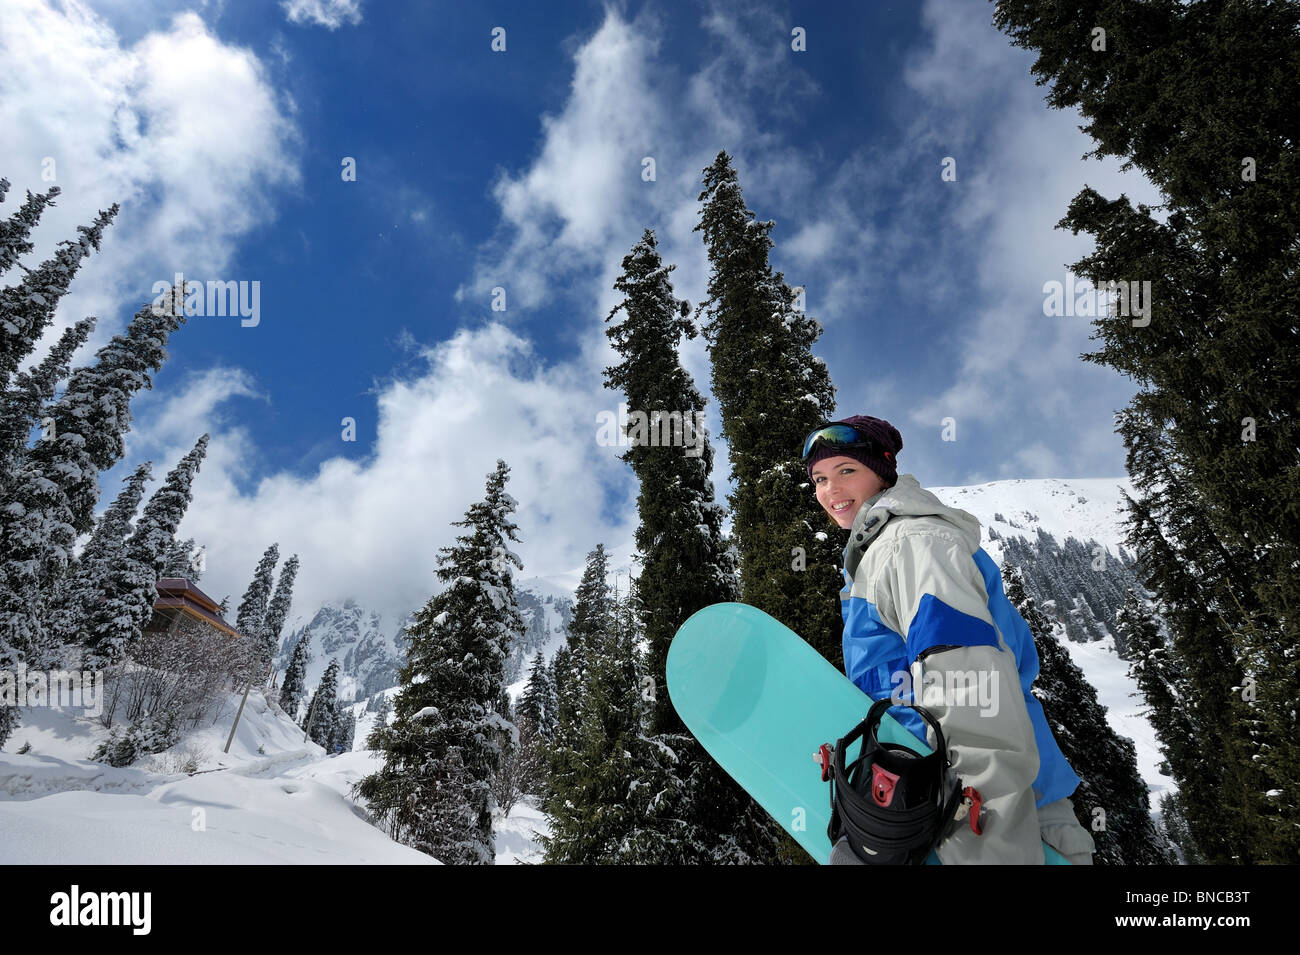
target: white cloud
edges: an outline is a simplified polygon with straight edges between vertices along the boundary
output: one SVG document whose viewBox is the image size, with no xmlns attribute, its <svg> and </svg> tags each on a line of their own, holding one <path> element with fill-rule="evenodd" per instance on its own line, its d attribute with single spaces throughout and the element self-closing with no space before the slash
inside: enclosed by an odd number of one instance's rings
<svg viewBox="0 0 1300 955">
<path fill-rule="evenodd" d="M 258 278 L 225 274 L 242 236 L 273 214 L 269 199 L 274 189 L 299 181 L 296 153 L 298 136 L 260 61 L 248 50 L 221 42 L 194 12 L 177 13 L 168 25 L 125 47 L 109 24 L 76 0 L 57 9 L 42 0 L 6 0 L 0 10 L 0 172 L 14 184 L 3 210 L 21 200 L 24 189 L 43 192 L 52 184 L 63 189 L 55 208 L 47 209 L 33 237 L 37 247 L 27 259 L 37 261 L 115 201 L 122 209 L 106 232 L 101 252 L 87 259 L 63 302 L 45 343 L 84 314 L 101 316 L 88 348 L 97 347 L 119 330 L 127 317 L 152 299 L 152 284 L 181 271 L 194 278 Z M 42 182 L 42 160 L 53 159 L 56 181 Z"/>
<path fill-rule="evenodd" d="M 1065 476 L 1062 471 L 1063 465 L 1059 456 L 1041 441 L 1037 441 L 1016 451 L 1013 457 L 1000 465 L 998 479 L 1023 478 L 1060 478 Z"/>
<path fill-rule="evenodd" d="M 281 5 L 289 21 L 294 23 L 325 26 L 332 31 L 346 24 L 355 25 L 360 24 L 362 17 L 360 0 L 284 0 Z"/>
<path fill-rule="evenodd" d="M 832 251 L 836 235 L 836 231 L 833 225 L 823 220 L 812 222 L 801 227 L 792 238 L 782 245 L 782 252 L 794 260 L 806 264 L 815 263 L 822 259 Z"/>
<path fill-rule="evenodd" d="M 350 595 L 387 615 L 387 627 L 442 587 L 433 574 L 437 549 L 449 543 L 468 506 L 483 497 L 485 480 L 500 456 L 513 468 L 507 490 L 517 499 L 524 577 L 579 566 L 598 540 L 615 547 L 633 534 L 634 508 L 607 520 L 602 507 L 604 489 L 627 482 L 626 468 L 616 457 L 623 449 L 597 445 L 596 412 L 615 407 L 596 381 L 568 366 L 541 367 L 526 340 L 496 323 L 473 331 L 462 329 L 450 340 L 422 350 L 425 367 L 417 376 L 378 385 L 378 430 L 371 455 L 360 460 L 340 436 L 335 451 L 310 477 L 276 474 L 262 480 L 252 494 L 241 493 L 235 481 L 248 473 L 257 450 L 220 406 L 232 397 L 262 397 L 257 386 L 230 370 L 213 371 L 160 398 L 129 460 L 151 457 L 160 478 L 205 430 L 212 434 L 208 455 L 194 486 L 195 497 L 179 532 L 207 545 L 207 573 L 199 585 L 217 599 L 230 592 L 236 605 L 263 550 L 275 540 L 283 557 L 298 552 L 302 562 L 293 613 L 309 615 L 324 601 Z M 116 476 L 103 485 L 116 488 Z"/>
<path fill-rule="evenodd" d="M 1041 313 L 1043 282 L 1066 279 L 1066 265 L 1092 250 L 1091 238 L 1054 228 L 1085 182 L 1111 197 L 1125 191 L 1137 201 L 1159 202 L 1155 188 L 1137 172 L 1120 173 L 1118 161 L 1081 160 L 1094 143 L 1077 129 L 1082 119 L 1072 111 L 1048 110 L 1029 70 L 1034 55 L 1013 47 L 991 24 L 988 8 L 958 0 L 928 0 L 922 13 L 929 43 L 909 59 L 903 76 L 915 96 L 899 102 L 914 118 L 901 140 L 912 153 L 932 150 L 936 164 L 931 178 L 911 181 L 897 201 L 902 208 L 927 208 L 937 222 L 927 256 L 898 259 L 901 274 L 955 309 L 943 340 L 929 342 L 939 359 L 952 356 L 937 379 L 907 384 L 907 421 L 929 429 L 951 414 L 967 436 L 977 435 L 1002 461 L 1001 476 L 1069 476 L 1093 472 L 1100 457 L 1117 458 L 1110 411 L 1126 402 L 1132 387 L 1112 370 L 1079 361 L 1078 354 L 1095 349 L 1087 318 L 1048 318 Z M 957 159 L 958 183 L 941 182 L 937 158 L 950 155 Z M 1067 432 L 1071 436 L 1063 451 L 1053 454 L 1035 436 L 1056 444 Z M 832 357 L 832 374 L 843 367 Z"/>
<path fill-rule="evenodd" d="M 656 79 L 652 65 L 658 44 L 658 26 L 644 11 L 634 26 L 607 9 L 605 22 L 576 53 L 570 96 L 559 114 L 542 116 L 543 139 L 537 156 L 529 168 L 516 177 L 502 171 L 491 190 L 501 209 L 501 236 L 484 249 L 472 280 L 457 291 L 457 299 L 486 303 L 491 287 L 506 287 L 508 306 L 526 309 L 549 299 L 554 279 L 604 263 L 626 223 L 641 218 L 634 210 L 656 191 L 658 184 L 641 181 L 642 159 L 649 154 L 659 166 L 661 179 L 674 168 L 662 98 L 652 90 Z"/>
</svg>

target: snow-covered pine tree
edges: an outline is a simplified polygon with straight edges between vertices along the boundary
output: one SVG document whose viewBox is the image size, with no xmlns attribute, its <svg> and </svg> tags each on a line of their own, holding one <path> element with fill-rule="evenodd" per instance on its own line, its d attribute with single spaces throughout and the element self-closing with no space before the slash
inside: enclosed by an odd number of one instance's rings
<svg viewBox="0 0 1300 955">
<path fill-rule="evenodd" d="M 532 662 L 528 679 L 521 695 L 516 714 L 519 718 L 527 719 L 534 727 L 540 727 L 544 720 L 546 705 L 544 684 L 546 680 L 546 665 L 542 652 L 538 650 Z"/>
<path fill-rule="evenodd" d="M 643 701 L 636 627 L 627 602 L 615 599 L 599 586 L 588 587 L 582 650 L 587 675 L 580 704 L 576 709 L 577 725 L 565 730 L 563 720 L 552 755 L 551 790 L 544 804 L 551 822 L 550 835 L 542 838 L 547 862 L 564 864 L 684 862 L 688 851 L 680 844 L 688 825 L 678 817 L 675 832 L 656 813 L 662 807 L 680 805 L 680 799 L 668 794 L 682 784 L 664 772 L 653 751 L 656 747 L 643 736 Z M 604 564 L 602 553 L 593 552 L 588 569 Z M 575 619 L 583 605 L 580 600 L 575 606 Z"/>
<path fill-rule="evenodd" d="M 378 708 L 375 713 L 371 731 L 366 740 L 366 748 L 375 750 L 377 738 L 376 733 L 387 728 L 392 709 L 387 694 L 381 694 Z"/>
<path fill-rule="evenodd" d="M 307 665 L 310 661 L 309 632 L 304 631 L 294 648 L 292 656 L 284 674 L 279 700 L 280 708 L 296 721 L 299 706 L 306 694 L 305 681 Z"/>
<path fill-rule="evenodd" d="M 341 752 L 345 753 L 351 751 L 354 745 L 356 726 L 356 717 L 350 706 L 344 705 L 341 700 L 336 707 L 336 713 L 334 731 L 326 748 L 328 753 Z"/>
<path fill-rule="evenodd" d="M 542 797 L 546 790 L 547 756 L 549 740 L 546 730 L 553 716 L 550 712 L 554 696 L 550 683 L 548 669 L 540 649 L 534 657 L 527 683 L 517 706 L 514 721 L 519 731 L 519 749 L 517 761 L 516 781 L 520 792 Z"/>
<path fill-rule="evenodd" d="M 835 665 L 842 666 L 842 620 L 836 594 L 844 586 L 840 571 L 842 536 L 819 505 L 800 456 L 805 436 L 831 417 L 835 392 L 825 362 L 811 353 L 822 331 L 820 323 L 802 310 L 801 297 L 769 263 L 774 221 L 758 221 L 746 206 L 730 156 L 723 150 L 704 172 L 701 217 L 696 229 L 702 232 L 711 265 L 707 298 L 695 311 L 708 319 L 702 330 L 709 343 L 713 385 L 737 487 L 730 499 L 734 516 L 733 535 L 740 558 L 740 598 L 791 627 Z"/>
<path fill-rule="evenodd" d="M 653 231 L 648 229 L 622 262 L 623 271 L 613 285 L 625 298 L 611 310 L 605 321 L 624 311 L 624 320 L 607 328 L 608 339 L 624 360 L 604 370 L 605 386 L 624 391 L 629 408 L 646 413 L 653 431 L 665 430 L 654 442 L 631 421 L 627 432 L 631 448 L 620 457 L 634 470 L 641 487 L 636 543 L 643 569 L 639 579 L 649 585 L 634 592 L 635 603 L 645 622 L 649 672 L 655 682 L 649 728 L 654 733 L 685 730 L 670 702 L 664 680 L 668 645 L 683 621 L 697 610 L 712 603 L 736 599 L 736 568 L 722 538 L 723 509 L 713 501 L 712 470 L 714 451 L 703 428 L 696 434 L 694 424 L 701 421 L 706 403 L 678 358 L 679 340 L 697 335 L 686 301 L 676 299 L 669 278 L 675 266 L 662 263 Z M 654 427 L 655 413 L 661 413 L 659 428 Z M 674 417 L 682 422 L 676 431 Z"/>
<path fill-rule="evenodd" d="M 259 632 L 260 646 L 267 659 L 273 659 L 280 649 L 280 636 L 291 605 L 293 586 L 299 566 L 299 557 L 295 554 L 287 560 L 281 570 L 278 584 L 263 619 Z"/>
<path fill-rule="evenodd" d="M 338 737 L 341 718 L 341 709 L 338 698 L 338 684 L 339 664 L 336 658 L 327 666 L 320 683 L 308 707 L 309 716 L 308 734 L 310 739 L 323 747 L 328 754 L 333 751 L 333 743 Z"/>
<path fill-rule="evenodd" d="M 673 772 L 679 782 L 659 785 L 661 793 L 682 793 L 684 780 L 695 779 L 691 791 L 707 796 L 699 806 L 680 804 L 660 816 L 668 822 L 663 853 L 645 860 L 673 861 L 685 850 L 692 862 L 774 861 L 781 834 L 762 809 L 732 780 L 687 732 L 670 701 L 664 680 L 668 647 L 679 626 L 698 609 L 737 597 L 735 553 L 722 534 L 724 511 L 713 500 L 713 448 L 704 429 L 688 435 L 684 425 L 701 421 L 706 403 L 678 358 L 679 338 L 696 336 L 687 302 L 676 299 L 669 278 L 675 267 L 661 262 L 654 232 L 648 229 L 622 262 L 623 271 L 613 285 L 625 298 L 610 311 L 607 321 L 622 311 L 625 318 L 606 332 L 623 361 L 605 370 L 606 387 L 624 390 L 629 408 L 645 411 L 653 427 L 655 411 L 680 416 L 683 431 L 650 441 L 629 426 L 630 448 L 621 458 L 632 467 L 640 484 L 636 541 L 643 568 L 631 592 L 635 616 L 644 622 L 648 673 L 653 679 L 647 731 L 656 742 L 655 755 L 674 754 Z M 693 829 L 683 837 L 682 820 Z"/>
<path fill-rule="evenodd" d="M 543 806 L 550 820 L 550 835 L 540 837 L 548 863 L 588 864 L 605 861 L 599 854 L 604 846 L 604 833 L 596 833 L 596 817 L 604 808 L 595 802 L 595 767 L 587 763 L 588 746 L 594 753 L 597 741 L 586 738 L 595 731 L 583 721 L 595 693 L 592 668 L 595 658 L 605 654 L 613 625 L 604 543 L 599 543 L 589 554 L 577 592 L 563 655 L 556 654 L 556 664 L 563 674 L 559 682 L 564 691 L 558 698 L 557 729 L 548 753 L 548 791 Z"/>
<path fill-rule="evenodd" d="M 6 388 L 23 359 L 34 350 L 52 319 L 57 306 L 80 267 L 82 259 L 99 248 L 105 228 L 112 222 L 120 208 L 115 203 L 108 211 L 101 210 L 91 227 L 78 226 L 79 239 L 60 241 L 54 255 L 32 270 L 19 266 L 26 273 L 21 282 L 0 289 L 0 389 Z"/>
<path fill-rule="evenodd" d="M 548 741 L 554 737 L 556 727 L 558 708 L 558 698 L 553 667 L 547 664 L 542 672 L 543 680 L 541 685 L 542 697 L 542 720 L 539 727 L 543 737 Z"/>
<path fill-rule="evenodd" d="M 556 650 L 549 668 L 555 700 L 550 721 L 550 731 L 547 735 L 548 741 L 553 741 L 559 728 L 561 710 L 572 711 L 572 706 L 566 708 L 563 702 L 570 691 L 573 652 L 569 648 L 567 641 Z"/>
<path fill-rule="evenodd" d="M 47 193 L 34 195 L 28 189 L 26 201 L 6 220 L 0 220 L 0 275 L 15 265 L 20 257 L 31 252 L 34 246 L 29 237 L 44 210 L 60 192 L 60 187 L 52 186 Z M 0 202 L 3 202 L 10 187 L 9 179 L 0 178 Z"/>
<path fill-rule="evenodd" d="M 1187 695 L 1186 678 L 1160 629 L 1160 625 L 1151 609 L 1135 590 L 1129 590 L 1124 604 L 1116 614 L 1115 626 L 1124 636 L 1129 649 L 1130 663 L 1127 674 L 1134 679 L 1148 707 L 1146 715 L 1155 731 L 1166 760 L 1161 772 L 1172 776 L 1171 763 L 1183 765 L 1189 760 L 1184 748 L 1194 744 L 1195 735 L 1182 702 Z"/>
<path fill-rule="evenodd" d="M 265 656 L 260 665 L 262 670 L 266 670 L 270 662 L 270 656 L 265 654 L 265 645 L 260 633 L 272 592 L 275 567 L 279 559 L 278 543 L 274 543 L 267 548 L 256 569 L 252 580 L 246 590 L 238 610 L 235 628 L 246 638 L 255 643 L 260 657 Z"/>
<path fill-rule="evenodd" d="M 1263 829 L 1267 815 L 1277 811 L 1265 794 L 1269 783 L 1257 758 L 1258 703 L 1245 701 L 1241 690 L 1259 656 L 1244 652 L 1251 620 L 1260 610 L 1252 568 L 1256 566 L 1255 546 L 1242 549 L 1213 529 L 1179 459 L 1179 449 L 1162 421 L 1143 405 L 1118 412 L 1116 419 L 1127 448 L 1126 468 L 1138 493 L 1126 498 L 1128 539 L 1143 570 L 1141 585 L 1158 595 L 1160 615 L 1170 634 L 1171 670 L 1185 675 L 1178 701 L 1186 743 L 1165 750 L 1171 773 L 1179 786 L 1178 805 L 1200 852 L 1209 864 L 1255 864 L 1268 861 L 1296 861 L 1284 855 L 1271 855 Z"/>
<path fill-rule="evenodd" d="M 98 351 L 95 365 L 75 369 L 62 396 L 47 412 L 52 426 L 31 449 L 5 489 L 5 500 L 0 507 L 0 650 L 0 669 L 12 668 L 21 659 L 32 668 L 61 665 L 61 648 L 49 640 L 44 625 L 46 600 L 65 571 L 77 536 L 90 531 L 99 492 L 98 472 L 112 467 L 124 454 L 124 434 L 130 423 L 129 399 L 141 388 L 151 386 L 150 371 L 157 371 L 166 360 L 165 344 L 184 319 L 184 291 L 175 287 L 156 305 L 152 303 L 139 311 L 126 330 Z M 13 707 L 0 714 L 0 746 L 16 722 Z"/>
<path fill-rule="evenodd" d="M 32 430 L 39 425 L 44 405 L 53 398 L 59 381 L 68 375 L 73 355 L 88 337 L 96 322 L 93 317 L 87 317 L 67 329 L 43 360 L 33 368 L 17 374 L 12 387 L 0 395 L 0 489 L 7 487 L 18 466 L 24 459 Z"/>
<path fill-rule="evenodd" d="M 609 625 L 611 610 L 611 599 L 606 579 L 608 563 L 603 544 L 599 542 L 595 549 L 588 554 L 586 566 L 575 595 L 574 611 L 568 625 L 565 646 L 568 652 L 562 656 L 557 653 L 557 667 L 563 667 L 564 671 L 559 683 L 566 691 L 557 699 L 557 733 L 563 735 L 577 726 L 581 719 L 581 709 L 589 676 L 587 669 L 587 646 L 598 637 L 602 638 Z"/>
<path fill-rule="evenodd" d="M 408 660 L 401 670 L 393 724 L 377 733 L 374 748 L 385 753 L 384 769 L 363 779 L 356 790 L 396 840 L 430 854 L 447 864 L 495 862 L 491 784 L 501 756 L 497 732 L 511 726 L 498 709 L 506 654 L 511 641 L 524 633 L 526 627 L 516 602 L 511 567 L 523 568 L 508 544 L 519 539 L 510 517 L 518 503 L 504 489 L 510 469 L 499 459 L 495 472 L 488 477 L 486 499 L 469 507 L 465 520 L 454 523 L 470 529 L 452 546 L 439 549 L 437 575 L 448 587 L 428 601 L 405 630 L 409 639 Z"/>
<path fill-rule="evenodd" d="M 52 599 L 48 620 L 49 633 L 62 643 L 75 642 L 84 644 L 89 642 L 89 621 L 108 587 L 109 574 L 125 562 L 126 543 L 147 482 L 151 479 L 151 462 L 145 461 L 123 482 L 125 486 L 99 519 L 89 540 L 60 583 Z"/>
<path fill-rule="evenodd" d="M 1192 695 L 1182 701 L 1197 730 L 1196 762 L 1174 767 L 1186 820 L 1210 864 L 1300 863 L 1300 575 L 1300 466 L 1300 321 L 1296 289 L 1300 263 L 1300 188 L 1294 175 L 1252 173 L 1294 169 L 1300 80 L 1297 58 L 1300 3 L 1049 4 L 999 0 L 993 21 L 1016 45 L 1033 52 L 1035 80 L 1049 89 L 1048 105 L 1080 113 L 1097 148 L 1087 155 L 1117 157 L 1158 185 L 1160 202 L 1134 205 L 1127 196 L 1107 197 L 1087 185 L 1073 198 L 1058 226 L 1094 239 L 1070 271 L 1100 288 L 1115 277 L 1141 275 L 1146 286 L 1146 321 L 1132 321 L 1128 310 L 1108 309 L 1093 322 L 1098 349 L 1081 357 L 1142 383 L 1125 410 L 1146 420 L 1146 435 L 1120 430 L 1132 456 L 1125 467 L 1168 541 L 1139 556 L 1153 578 L 1143 584 L 1159 595 Z M 1071 55 L 1081 24 L 1102 20 L 1109 36 L 1161 38 L 1156 42 L 1114 44 L 1104 56 Z M 1192 518 L 1186 527 L 1171 519 L 1170 502 Z M 1249 160 L 1222 145 L 1249 141 Z"/>
<path fill-rule="evenodd" d="M 503 818 L 507 816 L 521 794 L 520 781 L 520 767 L 522 756 L 522 735 L 519 729 L 519 722 L 506 687 L 502 686 L 496 709 L 508 723 L 497 731 L 501 754 L 497 771 L 492 778 L 492 791 L 497 810 Z"/>
<path fill-rule="evenodd" d="M 192 498 L 192 483 L 200 468 L 210 437 L 205 433 L 170 472 L 146 504 L 131 536 L 126 542 L 124 559 L 106 575 L 102 602 L 98 603 L 88 619 L 87 630 L 89 642 L 86 663 L 91 669 L 117 664 L 137 641 L 151 617 L 157 597 L 157 583 L 176 531 Z"/>
<path fill-rule="evenodd" d="M 1094 689 L 1054 634 L 1054 624 L 1027 595 L 1018 569 L 1008 564 L 1002 570 L 1006 596 L 1028 625 L 1039 657 L 1039 672 L 1032 688 L 1066 760 L 1082 780 L 1071 798 L 1078 822 L 1091 832 L 1095 845 L 1094 863 L 1115 865 L 1164 864 L 1169 848 L 1152 822 L 1148 789 L 1137 768 L 1135 745 L 1112 730 Z"/>
<path fill-rule="evenodd" d="M 202 550 L 194 537 L 181 540 L 175 540 L 165 555 L 160 577 L 184 578 L 196 583 L 200 581 L 203 570 L 198 557 Z"/>
<path fill-rule="evenodd" d="M 1145 714 L 1156 734 L 1164 759 L 1159 767 L 1162 773 L 1174 777 L 1173 765 L 1186 766 L 1192 761 L 1187 749 L 1196 743 L 1189 716 L 1181 702 L 1188 696 L 1186 677 L 1161 631 L 1159 622 L 1144 598 L 1131 588 L 1115 619 L 1116 635 L 1123 634 L 1129 653 L 1128 675 L 1134 679 L 1148 708 Z M 1189 864 L 1202 859 L 1184 819 L 1170 817 L 1169 806 L 1176 815 L 1182 811 L 1175 802 L 1166 806 L 1162 800 L 1161 819 L 1167 838 L 1177 845 L 1183 860 Z"/>
</svg>

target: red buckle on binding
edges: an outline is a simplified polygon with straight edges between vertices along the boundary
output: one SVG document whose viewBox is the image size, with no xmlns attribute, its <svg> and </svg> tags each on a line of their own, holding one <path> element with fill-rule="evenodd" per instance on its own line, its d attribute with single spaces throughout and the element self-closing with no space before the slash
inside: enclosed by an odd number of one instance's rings
<svg viewBox="0 0 1300 955">
<path fill-rule="evenodd" d="M 981 794 L 972 787 L 968 786 L 963 791 L 963 796 L 970 800 L 971 803 L 968 815 L 970 827 L 973 832 L 978 835 L 982 834 L 982 827 L 979 820 L 981 810 L 982 798 Z"/>
<path fill-rule="evenodd" d="M 831 778 L 831 772 L 833 753 L 833 747 L 827 743 L 823 743 L 817 752 L 813 756 L 814 760 L 820 762 L 822 770 L 822 781 L 829 781 Z"/>
</svg>

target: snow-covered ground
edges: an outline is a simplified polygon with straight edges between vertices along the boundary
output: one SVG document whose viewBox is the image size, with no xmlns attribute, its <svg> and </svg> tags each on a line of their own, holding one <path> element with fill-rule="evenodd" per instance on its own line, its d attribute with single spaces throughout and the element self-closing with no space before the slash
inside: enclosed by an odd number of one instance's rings
<svg viewBox="0 0 1300 955">
<path fill-rule="evenodd" d="M 250 696 L 229 754 L 222 752 L 240 697 L 232 693 L 214 724 L 193 729 L 172 749 L 119 769 L 86 759 L 108 730 L 79 711 L 37 707 L 23 710 L 23 722 L 0 753 L 0 864 L 438 864 L 435 858 L 395 842 L 367 821 L 363 810 L 346 795 L 351 785 L 379 766 L 377 755 L 362 749 L 330 758 L 275 707 L 254 691 Z M 540 860 L 534 829 L 546 831 L 540 812 L 522 800 L 497 827 L 497 863 Z M 201 771 L 191 776 L 179 770 L 193 758 Z M 32 746 L 28 754 L 15 753 L 26 742 Z"/>
</svg>

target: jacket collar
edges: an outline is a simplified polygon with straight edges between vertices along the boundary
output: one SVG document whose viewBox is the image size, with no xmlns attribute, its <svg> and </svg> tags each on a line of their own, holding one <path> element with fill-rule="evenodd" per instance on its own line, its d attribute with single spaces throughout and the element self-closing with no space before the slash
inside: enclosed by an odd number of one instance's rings
<svg viewBox="0 0 1300 955">
<path fill-rule="evenodd" d="M 844 551 L 844 566 L 851 580 L 864 553 L 887 523 L 894 517 L 928 515 L 937 516 L 952 524 L 967 541 L 971 554 L 980 546 L 980 521 L 967 511 L 947 506 L 931 492 L 921 487 L 913 474 L 900 474 L 893 488 L 885 488 L 865 501 L 859 509 L 849 530 L 849 539 Z"/>
</svg>

